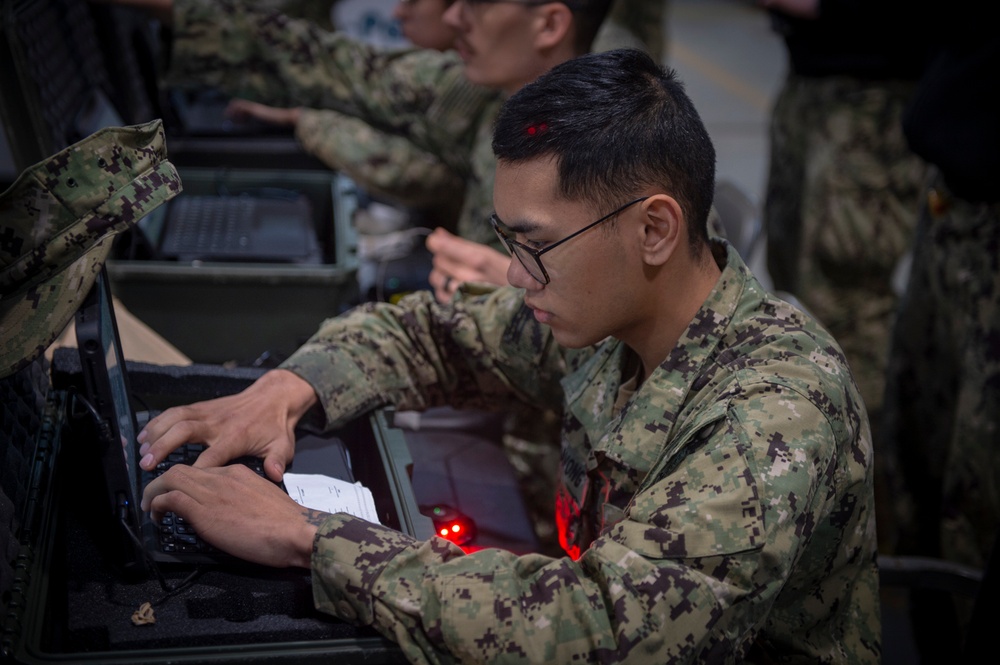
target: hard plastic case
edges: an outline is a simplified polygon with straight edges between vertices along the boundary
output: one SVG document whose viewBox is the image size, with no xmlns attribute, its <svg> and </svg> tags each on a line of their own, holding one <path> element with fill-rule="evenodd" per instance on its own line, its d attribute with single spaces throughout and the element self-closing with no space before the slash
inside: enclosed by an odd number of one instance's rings
<svg viewBox="0 0 1000 665">
<path fill-rule="evenodd" d="M 405 663 L 399 648 L 369 628 L 355 627 L 319 613 L 313 607 L 309 571 L 269 569 L 248 564 L 197 569 L 178 567 L 161 570 L 165 586 L 153 575 L 137 580 L 123 575 L 108 547 L 108 531 L 116 527 L 104 509 L 93 450 L 93 432 L 73 404 L 81 370 L 75 349 L 57 349 L 50 374 L 43 359 L 0 381 L 0 403 L 3 409 L 1 458 L 3 462 L 0 522 L 0 660 L 4 663 L 361 663 Z M 382 522 L 422 539 L 431 536 L 432 522 L 418 512 L 409 481 L 410 457 L 401 431 L 389 426 L 385 413 L 378 412 L 349 424 L 341 433 L 350 446 L 356 477 L 372 489 Z M 133 391 L 154 408 L 227 393 L 243 388 L 260 373 L 246 368 L 229 369 L 207 365 L 172 367 L 128 363 Z M 152 602 L 156 623 L 136 626 L 131 617 L 146 602 Z M 193 575 L 190 584 L 170 592 Z"/>
</svg>

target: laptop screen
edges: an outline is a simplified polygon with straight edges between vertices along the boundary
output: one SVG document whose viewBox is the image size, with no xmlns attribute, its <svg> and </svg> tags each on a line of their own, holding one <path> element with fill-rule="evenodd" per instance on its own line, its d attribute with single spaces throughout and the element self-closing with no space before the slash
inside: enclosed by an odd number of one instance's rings
<svg viewBox="0 0 1000 665">
<path fill-rule="evenodd" d="M 113 316 L 110 295 L 101 298 L 100 315 L 100 338 L 104 345 L 103 349 L 105 365 L 109 382 L 112 409 L 122 447 L 122 451 L 129 477 L 135 481 L 139 478 L 136 467 L 137 457 L 134 447 L 136 441 L 137 427 L 134 413 L 130 406 L 129 397 L 130 392 L 124 369 L 124 359 L 120 346 L 116 322 Z M 138 497 L 139 486 L 133 481 L 133 496 Z M 101 287 L 107 289 L 106 280 L 101 280 Z"/>
<path fill-rule="evenodd" d="M 103 449 L 101 456 L 109 502 L 115 518 L 123 523 L 134 536 L 139 533 L 141 515 L 138 503 L 140 492 L 135 446 L 137 430 L 135 415 L 129 401 L 130 390 L 124 364 L 124 360 L 114 314 L 109 283 L 104 267 L 77 314 L 76 330 L 84 380 L 88 397 L 100 420 L 99 427 Z M 126 532 L 123 544 L 125 565 L 142 565 L 143 558 L 136 542 Z"/>
</svg>

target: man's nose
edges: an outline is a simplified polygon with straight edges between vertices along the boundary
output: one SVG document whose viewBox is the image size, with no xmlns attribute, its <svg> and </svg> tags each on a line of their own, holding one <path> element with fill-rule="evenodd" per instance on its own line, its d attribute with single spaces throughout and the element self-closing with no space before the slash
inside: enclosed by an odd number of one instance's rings
<svg viewBox="0 0 1000 665">
<path fill-rule="evenodd" d="M 509 263 L 506 276 L 509 284 L 517 288 L 522 288 L 528 290 L 537 290 L 544 286 L 529 273 L 518 258 L 512 256 Z"/>
</svg>

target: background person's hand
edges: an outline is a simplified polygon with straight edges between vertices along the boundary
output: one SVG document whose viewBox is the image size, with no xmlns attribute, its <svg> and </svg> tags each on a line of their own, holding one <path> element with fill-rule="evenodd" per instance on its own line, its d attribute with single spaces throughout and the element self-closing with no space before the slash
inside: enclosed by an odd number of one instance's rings
<svg viewBox="0 0 1000 665">
<path fill-rule="evenodd" d="M 496 285 L 506 284 L 506 275 L 510 260 L 509 255 L 500 252 L 486 245 L 470 241 L 455 235 L 441 228 L 437 228 L 427 237 L 426 246 L 433 256 L 433 268 L 428 281 L 435 290 L 435 296 L 441 302 L 447 302 L 461 283 L 470 281 L 483 282 Z"/>
<path fill-rule="evenodd" d="M 167 511 L 185 518 L 204 541 L 223 551 L 248 561 L 276 567 L 309 567 L 313 542 L 317 528 L 327 514 L 301 507 L 276 485 L 262 478 L 244 465 L 202 469 L 185 465 L 176 465 L 147 485 L 141 503 L 143 511 L 151 511 L 153 519 L 158 521 Z"/>
<path fill-rule="evenodd" d="M 225 111 L 227 117 L 240 120 L 255 119 L 269 124 L 281 126 L 295 126 L 301 114 L 301 107 L 286 108 L 270 106 L 241 98 L 235 98 L 230 100 Z"/>
<path fill-rule="evenodd" d="M 199 443 L 207 446 L 195 462 L 195 466 L 204 468 L 223 465 L 239 456 L 250 455 L 263 458 L 265 472 L 269 478 L 279 482 L 294 455 L 294 427 L 317 398 L 310 384 L 288 370 L 271 370 L 246 389 L 237 394 L 197 403 L 168 409 L 149 422 L 138 435 L 142 469 L 152 470 L 174 450 L 185 443 Z"/>
</svg>

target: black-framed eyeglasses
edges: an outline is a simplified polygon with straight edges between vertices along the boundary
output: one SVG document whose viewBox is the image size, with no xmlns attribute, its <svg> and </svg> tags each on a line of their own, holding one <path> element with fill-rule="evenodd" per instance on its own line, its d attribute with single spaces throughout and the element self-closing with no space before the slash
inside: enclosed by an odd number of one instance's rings
<svg viewBox="0 0 1000 665">
<path fill-rule="evenodd" d="M 649 196 L 644 196 L 635 199 L 623 205 L 606 215 L 563 238 L 540 249 L 535 249 L 515 240 L 506 233 L 503 228 L 503 223 L 495 213 L 491 215 L 490 222 L 496 234 L 511 255 L 516 258 L 533 278 L 545 286 L 550 282 L 550 278 L 541 261 L 541 255 L 550 251 L 605 221 L 613 217 L 634 204 L 644 201 Z"/>
</svg>

